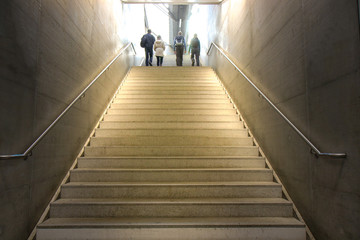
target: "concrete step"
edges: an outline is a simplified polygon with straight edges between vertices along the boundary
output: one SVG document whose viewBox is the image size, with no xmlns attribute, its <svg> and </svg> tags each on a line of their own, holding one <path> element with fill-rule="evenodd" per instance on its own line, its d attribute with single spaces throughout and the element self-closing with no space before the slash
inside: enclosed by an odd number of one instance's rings
<svg viewBox="0 0 360 240">
<path fill-rule="evenodd" d="M 212 71 L 213 72 L 209 72 L 203 71 L 204 72 L 184 71 L 167 71 L 159 72 L 153 71 L 149 72 L 143 71 L 145 72 L 133 72 L 131 71 L 128 75 L 129 78 L 135 77 L 154 78 L 152 77 L 172 78 L 181 78 L 186 79 L 187 77 L 194 78 L 198 77 L 209 78 L 217 78 L 216 74 Z"/>
<path fill-rule="evenodd" d="M 178 76 L 188 75 L 193 76 L 201 75 L 208 76 L 215 76 L 215 74 L 213 70 L 200 70 L 196 71 L 192 69 L 175 69 L 177 68 L 170 69 L 172 68 L 167 69 L 161 68 L 163 69 L 157 69 L 151 68 L 153 69 L 146 69 L 139 71 L 133 70 L 129 72 L 129 75 L 134 76 L 146 76 L 148 77 L 160 75 L 161 76 L 173 76 L 171 75 Z"/>
<path fill-rule="evenodd" d="M 236 114 L 236 110 L 234 109 L 181 109 L 116 109 L 110 108 L 107 113 L 110 114 L 123 114 L 127 115 L 134 114 L 138 115 L 139 114 L 144 114 L 163 115 L 191 115 L 189 114 L 196 115 L 227 115 Z"/>
<path fill-rule="evenodd" d="M 98 147 L 101 146 L 159 146 L 215 146 L 213 145 L 222 146 L 253 146 L 253 139 L 249 137 L 243 138 L 222 138 L 210 137 L 178 136 L 156 136 L 158 137 L 150 136 L 129 136 L 125 137 L 92 137 L 90 142 L 90 146 Z"/>
<path fill-rule="evenodd" d="M 113 103 L 126 104 L 131 104 L 135 103 L 140 104 L 159 104 L 163 103 L 170 104 L 226 104 L 230 103 L 230 100 L 226 98 L 218 99 L 164 99 L 166 100 L 159 98 L 161 99 L 133 99 L 119 98 L 115 98 Z"/>
<path fill-rule="evenodd" d="M 213 74 L 215 73 L 199 73 L 183 72 L 181 73 L 177 72 L 173 72 L 163 73 L 165 72 L 158 73 L 152 72 L 154 73 L 130 73 L 128 76 L 129 79 L 138 78 L 150 79 L 153 78 L 166 78 L 170 80 L 173 79 L 189 79 L 195 80 L 198 78 L 209 79 L 214 78 L 212 79 L 216 79 L 216 75 Z"/>
<path fill-rule="evenodd" d="M 166 94 L 133 94 L 126 93 L 125 91 L 120 91 L 120 93 L 116 95 L 116 99 L 208 99 L 215 100 L 220 99 L 224 99 L 229 100 L 228 96 L 225 94 L 216 94 L 218 95 L 210 94 L 193 95 L 185 94 L 179 94 L 175 95 L 175 94 L 172 95 L 168 93 Z"/>
<path fill-rule="evenodd" d="M 141 72 L 152 71 L 157 72 L 155 71 L 164 72 L 168 70 L 171 71 L 192 71 L 196 72 L 207 71 L 213 71 L 212 67 L 204 66 L 199 67 L 183 66 L 182 67 L 176 66 L 163 66 L 160 68 L 154 67 L 152 67 L 135 66 L 131 68 L 131 72 Z"/>
<path fill-rule="evenodd" d="M 152 76 L 157 74 L 161 75 L 176 74 L 181 74 L 179 75 L 188 74 L 194 75 L 205 74 L 210 74 L 214 75 L 216 73 L 211 69 L 194 69 L 183 67 L 181 69 L 174 67 L 176 68 L 170 68 L 172 67 L 167 68 L 166 66 L 164 66 L 161 68 L 154 67 L 156 68 L 142 69 L 137 71 L 136 69 L 132 69 L 130 72 L 130 74 L 146 74 L 146 76 Z"/>
<path fill-rule="evenodd" d="M 149 70 L 147 69 L 143 71 L 131 71 L 129 72 L 129 76 L 144 76 L 148 77 L 157 76 L 183 76 L 187 75 L 192 76 L 199 76 L 197 75 L 206 76 L 216 76 L 214 72 L 215 71 L 207 71 L 209 70 L 201 71 L 203 70 L 196 71 L 183 69 L 179 71 L 178 69 L 166 69 L 162 70 L 154 69 Z"/>
<path fill-rule="evenodd" d="M 223 156 L 221 157 L 198 157 L 194 158 L 188 157 L 82 157 L 78 158 L 78 168 L 122 168 L 124 169 L 129 168 L 145 168 L 149 169 L 170 168 L 204 168 L 202 169 L 211 168 L 265 168 L 265 159 L 262 157 L 237 157 Z"/>
<path fill-rule="evenodd" d="M 187 182 L 203 182 L 236 181 L 269 182 L 273 180 L 273 175 L 272 170 L 268 169 L 254 168 L 212 168 L 200 169 L 196 168 L 192 169 L 188 168 L 182 169 L 110 169 L 90 169 L 83 168 L 72 170 L 70 176 L 70 182 L 140 182 Z"/>
<path fill-rule="evenodd" d="M 136 136 L 194 136 L 215 137 L 247 137 L 249 132 L 245 129 L 186 129 L 104 129 L 98 128 L 95 132 L 95 136 L 99 137 L 103 137 Z"/>
<path fill-rule="evenodd" d="M 223 86 L 219 83 L 221 82 L 211 81 L 197 81 L 191 82 L 187 80 L 185 81 L 180 80 L 174 81 L 174 80 L 170 82 L 166 80 L 162 80 L 144 81 L 139 80 L 135 81 L 131 80 L 125 80 L 123 86 L 130 87 L 155 87 L 159 86 L 164 87 L 185 87 L 212 87 L 210 86 L 216 87 Z"/>
<path fill-rule="evenodd" d="M 176 70 L 162 71 L 150 71 L 136 72 L 130 71 L 128 75 L 128 76 L 143 77 L 147 77 L 162 76 L 160 77 L 172 76 L 179 77 L 188 76 L 192 77 L 197 76 L 216 77 L 217 77 L 214 71 L 197 71 L 199 72 L 193 71 L 178 71 L 175 69 Z"/>
<path fill-rule="evenodd" d="M 155 85 L 148 86 L 130 86 L 126 84 L 121 87 L 121 91 L 172 91 L 170 92 L 177 91 L 223 91 L 223 88 L 220 86 L 179 86 L 175 85 L 171 86 L 153 86 Z"/>
<path fill-rule="evenodd" d="M 208 240 L 231 239 L 240 239 L 275 240 L 302 240 L 306 239 L 305 225 L 294 218 L 282 217 L 225 217 L 202 218 L 197 218 L 51 218 L 47 220 L 38 227 L 37 238 L 39 240 L 51 239 L 56 240 L 74 239 L 83 240 L 106 240 L 110 239 L 129 240 Z"/>
<path fill-rule="evenodd" d="M 136 82 L 149 82 L 147 83 L 154 82 L 160 82 L 175 83 L 180 82 L 195 83 L 193 82 L 200 83 L 218 83 L 219 81 L 217 78 L 213 77 L 199 76 L 195 77 L 190 75 L 188 76 L 181 77 L 175 76 L 171 77 L 157 76 L 148 77 L 140 76 L 138 77 L 130 76 L 126 79 L 124 83 L 131 82 L 135 83 Z"/>
<path fill-rule="evenodd" d="M 166 79 L 170 81 L 175 80 L 183 80 L 196 81 L 199 79 L 217 81 L 217 77 L 213 74 L 203 73 L 196 74 L 190 73 L 172 73 L 162 74 L 164 73 L 158 74 L 154 73 L 148 74 L 134 74 L 130 73 L 127 78 L 131 80 L 138 79 L 148 80 L 149 79 Z"/>
<path fill-rule="evenodd" d="M 168 103 L 164 102 L 164 103 L 128 103 L 124 104 L 120 103 L 112 103 L 111 105 L 111 109 L 119 109 L 123 110 L 128 109 L 218 109 L 222 110 L 229 109 L 234 109 L 234 106 L 230 103 L 214 103 L 210 104 L 206 103 L 201 104 L 187 103 Z"/>
<path fill-rule="evenodd" d="M 100 124 L 100 128 L 113 128 L 140 129 L 244 129 L 243 125 L 240 121 L 236 122 L 128 122 L 106 121 L 102 121 Z"/>
<path fill-rule="evenodd" d="M 216 78 L 216 75 L 212 72 L 204 72 L 184 71 L 177 71 L 159 72 L 153 71 L 149 73 L 150 72 L 143 71 L 145 72 L 140 72 L 134 73 L 136 72 L 130 72 L 128 75 L 129 78 L 137 77 L 150 78 L 159 77 L 172 79 L 173 78 L 181 78 L 186 79 L 187 77 L 194 78 L 198 77 L 209 78 Z"/>
<path fill-rule="evenodd" d="M 40 226 L 42 228 L 74 226 L 102 228 L 131 228 L 135 227 L 140 228 L 157 228 L 161 227 L 167 228 L 177 226 L 186 228 L 191 226 L 194 227 L 246 227 L 250 226 L 259 227 L 304 227 L 304 224 L 294 218 L 282 217 L 212 217 L 204 218 L 206 217 L 183 218 L 133 218 L 128 218 L 55 218 L 49 219 Z"/>
<path fill-rule="evenodd" d="M 222 90 L 122 90 L 120 91 L 122 95 L 148 95 L 152 94 L 153 95 L 167 95 L 171 94 L 178 95 L 219 95 L 226 96 L 225 92 Z"/>
<path fill-rule="evenodd" d="M 135 72 L 131 71 L 126 78 L 131 80 L 136 79 L 144 79 L 144 80 L 157 78 L 164 79 L 168 79 L 169 81 L 174 80 L 186 80 L 191 79 L 192 81 L 196 81 L 197 79 L 218 80 L 216 74 L 212 71 L 205 71 L 201 72 L 201 71 L 197 72 L 193 71 L 166 71 L 158 72 L 154 71 L 146 72 L 148 71 L 140 72 Z"/>
<path fill-rule="evenodd" d="M 196 198 L 194 199 L 59 199 L 51 204 L 50 213 L 50 217 L 58 218 L 81 217 L 271 217 L 292 217 L 292 204 L 286 200 L 281 198 L 203 198 Z"/>
<path fill-rule="evenodd" d="M 161 121 L 166 122 L 204 122 L 208 121 L 217 122 L 239 122 L 239 116 L 234 114 L 228 115 L 132 115 L 110 114 L 106 114 L 104 117 L 104 121 L 113 121 L 136 122 L 145 122 L 143 121 L 152 122 L 157 122 Z"/>
<path fill-rule="evenodd" d="M 167 199 L 174 198 L 281 198 L 282 194 L 281 185 L 273 182 L 212 182 L 214 183 L 202 182 L 165 183 L 137 182 L 129 183 L 125 182 L 103 183 L 98 183 L 78 182 L 74 183 L 70 182 L 62 186 L 61 193 L 61 199 L 74 198 L 78 199 L 83 198 L 115 198 L 128 199 L 151 198 L 163 198 Z"/>
<path fill-rule="evenodd" d="M 259 151 L 257 146 L 220 146 L 200 146 L 196 147 L 190 146 L 114 146 L 98 147 L 86 146 L 84 151 L 85 156 L 259 156 Z"/>
</svg>

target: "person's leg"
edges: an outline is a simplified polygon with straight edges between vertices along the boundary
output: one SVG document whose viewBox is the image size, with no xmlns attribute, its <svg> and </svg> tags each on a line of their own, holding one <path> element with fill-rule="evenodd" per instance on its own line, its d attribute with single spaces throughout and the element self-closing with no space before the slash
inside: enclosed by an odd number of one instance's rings
<svg viewBox="0 0 360 240">
<path fill-rule="evenodd" d="M 152 66 L 153 55 L 153 51 L 152 48 L 149 48 L 149 56 L 150 54 L 149 61 L 149 65 Z"/>
<path fill-rule="evenodd" d="M 184 47 L 182 46 L 180 46 L 179 62 L 181 64 L 178 66 L 182 66 L 183 62 L 183 57 Z"/>
<path fill-rule="evenodd" d="M 199 66 L 200 66 L 199 55 L 200 55 L 199 51 L 196 51 L 196 65 Z"/>
<path fill-rule="evenodd" d="M 181 52 L 179 51 L 181 50 L 179 45 L 178 47 L 177 45 L 176 50 L 176 64 L 177 66 L 181 66 L 180 59 Z"/>
<path fill-rule="evenodd" d="M 162 66 L 163 62 L 163 56 L 161 56 L 160 59 L 160 66 Z"/>
<path fill-rule="evenodd" d="M 148 50 L 149 49 L 145 48 L 145 58 L 146 56 L 145 61 L 146 66 L 150 65 L 149 64 L 148 60 L 149 62 L 149 57 Z"/>
<path fill-rule="evenodd" d="M 194 55 L 194 50 L 191 51 L 191 57 L 192 65 L 193 67 L 195 62 Z"/>
<path fill-rule="evenodd" d="M 157 60 L 157 66 L 160 66 L 160 56 L 156 56 Z"/>
</svg>

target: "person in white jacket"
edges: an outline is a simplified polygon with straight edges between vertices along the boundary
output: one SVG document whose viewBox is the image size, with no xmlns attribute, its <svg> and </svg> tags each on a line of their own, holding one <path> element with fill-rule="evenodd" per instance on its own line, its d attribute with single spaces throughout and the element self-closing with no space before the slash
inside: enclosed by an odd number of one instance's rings
<svg viewBox="0 0 360 240">
<path fill-rule="evenodd" d="M 159 34 L 157 37 L 157 40 L 155 41 L 153 49 L 154 49 L 156 58 L 157 58 L 157 66 L 162 66 L 164 54 L 165 48 L 165 43 L 161 40 L 161 36 Z"/>
</svg>

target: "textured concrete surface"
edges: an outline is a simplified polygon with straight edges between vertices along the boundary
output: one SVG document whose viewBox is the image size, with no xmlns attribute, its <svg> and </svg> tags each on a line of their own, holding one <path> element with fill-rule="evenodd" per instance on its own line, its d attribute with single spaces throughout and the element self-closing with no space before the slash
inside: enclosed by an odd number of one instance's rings
<svg viewBox="0 0 360 240">
<path fill-rule="evenodd" d="M 126 21 L 122 18 L 126 10 L 119 1 L 81 1 L 3 0 L 0 5 L 0 154 L 10 154 L 23 153 L 26 149 L 39 135 L 106 65 L 127 42 L 123 25 Z M 128 50 L 99 80 L 34 150 L 33 155 L 28 161 L 18 160 L 0 162 L 0 239 L 26 239 L 46 206 L 55 190 L 79 151 L 119 83 L 133 61 L 132 53 Z"/>
<path fill-rule="evenodd" d="M 317 239 L 360 239 L 359 223 L 360 208 L 359 189 L 360 176 L 358 172 L 360 168 L 359 138 L 360 124 L 360 94 L 359 69 L 360 63 L 359 22 L 357 1 L 322 0 L 318 1 L 304 0 L 287 1 L 283 0 L 269 1 L 265 0 L 245 1 L 227 0 L 220 6 L 208 7 L 212 17 L 209 21 L 209 39 L 218 43 L 253 81 L 322 152 L 347 152 L 347 159 L 317 158 L 309 153 L 309 148 L 299 136 L 287 125 L 218 52 L 213 51 L 209 63 L 216 69 L 239 108 L 255 136 L 290 193 L 297 206 Z"/>
</svg>

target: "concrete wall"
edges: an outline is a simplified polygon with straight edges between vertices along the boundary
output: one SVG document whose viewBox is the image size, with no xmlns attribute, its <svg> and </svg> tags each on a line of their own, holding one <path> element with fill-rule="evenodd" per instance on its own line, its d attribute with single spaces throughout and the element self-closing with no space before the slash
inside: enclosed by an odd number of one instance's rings
<svg viewBox="0 0 360 240">
<path fill-rule="evenodd" d="M 174 15 L 177 19 L 181 19 L 181 28 L 179 28 L 179 21 L 170 20 L 169 38 L 169 44 L 170 44 L 172 48 L 174 43 L 174 38 L 177 36 L 179 31 L 182 31 L 185 40 L 189 40 L 190 38 L 187 31 L 188 29 L 188 23 L 189 13 L 190 7 L 187 5 L 170 5 L 169 9 Z"/>
<path fill-rule="evenodd" d="M 321 0 L 225 0 L 222 5 L 210 7 L 209 39 L 218 43 L 257 85 L 319 149 L 325 152 L 345 152 L 349 154 L 346 159 L 318 158 L 309 153 L 310 149 L 304 142 L 270 107 L 234 69 L 214 50 L 209 61 L 224 82 L 273 166 L 276 170 L 316 238 L 325 240 L 352 239 L 360 239 L 360 176 L 360 93 L 359 68 L 360 64 L 359 23 L 357 1 Z"/>
<path fill-rule="evenodd" d="M 1 0 L 0 5 L 0 136 L 0 154 L 11 154 L 22 153 L 59 114 L 108 63 L 127 42 L 123 18 L 126 7 L 121 5 L 120 1 L 83 0 L 79 1 L 58 0 L 54 1 L 32 0 Z M 56 126 L 35 149 L 32 156 L 27 160 L 0 161 L 0 239 L 26 239 L 86 140 L 112 95 L 134 60 L 133 54 L 128 50 L 99 80 Z"/>
</svg>

